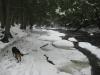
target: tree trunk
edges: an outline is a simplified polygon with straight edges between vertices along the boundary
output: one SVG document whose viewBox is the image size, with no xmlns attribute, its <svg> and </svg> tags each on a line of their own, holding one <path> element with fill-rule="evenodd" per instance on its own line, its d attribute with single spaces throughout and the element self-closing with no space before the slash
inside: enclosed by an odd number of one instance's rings
<svg viewBox="0 0 100 75">
<path fill-rule="evenodd" d="M 21 25 L 20 29 L 26 29 L 26 23 L 27 25 L 26 17 L 23 15 L 21 23 Z"/>
<path fill-rule="evenodd" d="M 2 23 L 4 23 L 5 30 L 4 34 L 4 38 L 0 40 L 5 43 L 9 42 L 8 38 L 12 38 L 12 36 L 10 32 L 10 26 L 11 28 L 10 22 L 9 9 L 9 4 L 7 0 L 2 0 L 2 5 L 3 9 L 2 7 L 3 11 L 1 12 L 4 12 L 3 17 L 3 21 L 2 19 L 3 22 Z M 2 24 L 2 25 L 3 25 L 4 24 Z"/>
<path fill-rule="evenodd" d="M 6 23 L 5 25 L 6 21 L 6 0 L 2 0 L 1 3 L 2 1 L 1 5 L 2 3 L 1 7 L 2 5 L 2 11 L 1 12 L 2 16 L 1 23 L 1 28 L 5 28 Z"/>
<path fill-rule="evenodd" d="M 81 25 L 75 29 L 75 32 L 79 31 L 82 27 Z"/>
<path fill-rule="evenodd" d="M 14 26 L 14 16 L 12 14 L 10 20 L 10 25 Z"/>
<path fill-rule="evenodd" d="M 30 28 L 32 31 L 32 28 L 33 24 L 32 19 L 30 15 L 29 22 Z"/>
</svg>

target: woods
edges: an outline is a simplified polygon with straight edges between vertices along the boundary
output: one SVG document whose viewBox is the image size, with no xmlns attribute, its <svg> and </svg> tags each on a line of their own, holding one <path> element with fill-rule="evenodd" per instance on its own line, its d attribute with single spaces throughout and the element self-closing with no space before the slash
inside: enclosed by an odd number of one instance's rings
<svg viewBox="0 0 100 75">
<path fill-rule="evenodd" d="M 75 32 L 76 31 L 80 30 L 81 28 L 85 28 L 89 26 L 92 26 L 100 28 L 100 21 L 99 23 L 100 17 L 100 1 L 96 0 L 95 1 L 87 0 L 0 0 L 0 17 L 1 27 L 5 29 L 5 36 L 2 40 L 4 41 L 2 42 L 8 42 L 8 38 L 11 38 L 12 36 L 10 32 L 10 29 L 11 25 L 14 25 L 14 23 L 21 24 L 21 29 L 26 29 L 26 26 L 30 25 L 30 29 L 35 24 L 39 26 L 43 26 L 44 25 L 48 26 L 52 26 L 52 27 L 56 25 L 59 26 L 68 27 L 72 27 L 76 28 Z"/>
</svg>

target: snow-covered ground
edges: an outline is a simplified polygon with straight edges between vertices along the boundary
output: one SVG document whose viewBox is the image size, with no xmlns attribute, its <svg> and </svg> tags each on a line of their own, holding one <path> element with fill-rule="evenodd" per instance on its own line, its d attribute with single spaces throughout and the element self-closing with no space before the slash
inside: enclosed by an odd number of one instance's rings
<svg viewBox="0 0 100 75">
<path fill-rule="evenodd" d="M 27 35 L 27 33 L 22 31 L 16 27 L 12 27 L 12 31 L 13 35 L 18 36 L 22 39 L 20 40 L 18 40 L 12 44 L 11 44 L 8 46 L 1 46 L 4 47 L 1 52 L 0 55 L 0 75 L 91 75 L 90 68 L 91 70 L 91 68 L 88 63 L 88 59 L 84 55 L 74 48 L 73 47 L 73 43 L 70 41 L 66 40 L 62 40 L 60 36 L 64 36 L 64 34 L 56 32 L 57 31 L 47 30 L 42 30 L 34 29 L 31 33 L 31 34 L 27 36 L 25 35 Z M 11 50 L 12 52 L 11 48 L 14 46 L 16 46 L 21 52 L 25 54 L 28 53 L 28 55 L 24 55 L 22 58 L 22 61 L 19 63 L 17 63 L 17 61 L 13 56 Z M 96 48 L 88 43 L 80 43 L 80 46 L 83 47 L 87 47 L 88 44 L 89 46 L 88 48 L 90 49 L 91 47 L 95 49 L 99 49 L 100 48 Z M 26 36 L 27 37 L 21 38 L 22 36 Z M 68 39 L 71 40 L 73 40 L 73 38 Z M 48 61 L 46 57 L 46 55 L 48 57 Z M 100 54 L 100 52 L 98 51 L 99 53 L 96 54 Z M 51 61 L 52 61 L 52 63 L 48 62 Z M 17 33 L 16 30 L 17 30 L 18 30 Z M 74 40 L 76 41 L 75 38 Z M 21 37 L 20 36 L 21 34 Z M 52 64 L 53 63 L 55 64 Z"/>
<path fill-rule="evenodd" d="M 29 34 L 24 31 L 20 30 L 20 26 L 19 25 L 15 25 L 17 26 L 11 27 L 11 34 L 12 34 L 14 38 L 12 39 L 8 39 L 12 42 L 6 43 L 4 43 L 0 41 L 0 49 L 4 48 L 9 45 L 15 41 L 17 41 L 19 39 L 24 37 L 28 35 Z M 1 30 L 1 29 L 0 28 L 0 30 Z M 2 29 L 2 31 L 3 31 L 3 30 Z"/>
</svg>

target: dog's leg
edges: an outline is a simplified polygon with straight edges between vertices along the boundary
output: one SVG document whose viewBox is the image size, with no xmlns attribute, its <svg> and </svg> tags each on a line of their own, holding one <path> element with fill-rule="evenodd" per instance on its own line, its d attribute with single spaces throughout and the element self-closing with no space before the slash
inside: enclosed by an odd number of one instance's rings
<svg viewBox="0 0 100 75">
<path fill-rule="evenodd" d="M 18 62 L 21 62 L 21 55 L 19 53 L 17 57 L 18 58 Z"/>
<path fill-rule="evenodd" d="M 15 56 L 14 52 L 13 54 L 12 52 L 13 56 Z"/>
<path fill-rule="evenodd" d="M 16 57 L 18 64 L 19 62 L 18 55 L 15 55 L 15 59 Z"/>
<path fill-rule="evenodd" d="M 19 56 L 19 60 L 21 63 L 21 56 Z"/>
</svg>

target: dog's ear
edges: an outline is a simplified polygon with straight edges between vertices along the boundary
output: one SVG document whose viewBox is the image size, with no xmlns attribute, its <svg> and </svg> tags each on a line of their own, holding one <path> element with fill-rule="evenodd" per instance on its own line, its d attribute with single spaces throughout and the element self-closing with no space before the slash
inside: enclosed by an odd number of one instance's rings
<svg viewBox="0 0 100 75">
<path fill-rule="evenodd" d="M 12 49 L 13 51 L 14 47 L 12 47 Z"/>
</svg>

